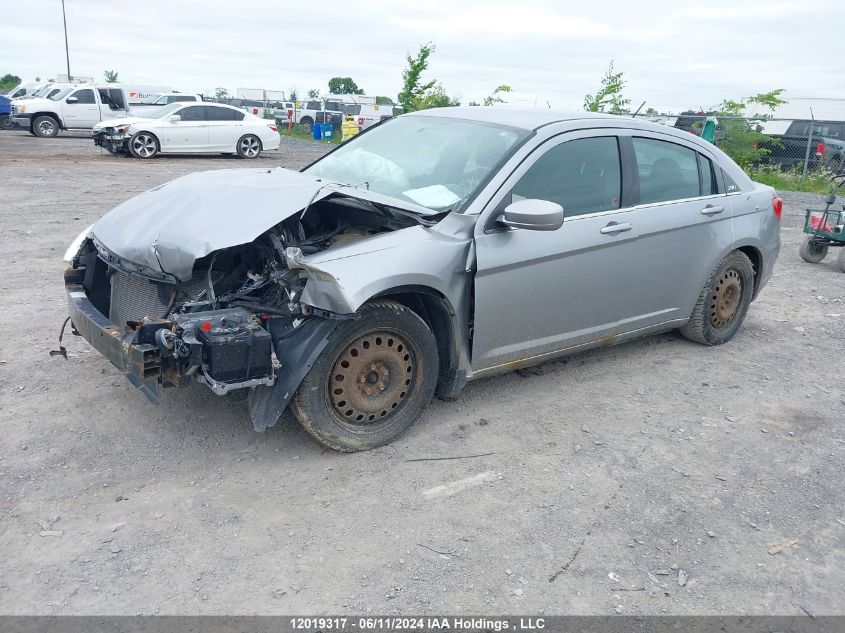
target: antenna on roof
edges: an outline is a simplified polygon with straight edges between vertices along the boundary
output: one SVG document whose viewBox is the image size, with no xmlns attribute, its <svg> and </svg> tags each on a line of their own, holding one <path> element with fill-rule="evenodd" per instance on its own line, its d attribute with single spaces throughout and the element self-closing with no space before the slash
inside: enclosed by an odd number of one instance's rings
<svg viewBox="0 0 845 633">
<path fill-rule="evenodd" d="M 636 117 L 639 112 L 645 104 L 646 103 L 645 99 L 633 114 L 632 117 L 632 118 Z"/>
</svg>

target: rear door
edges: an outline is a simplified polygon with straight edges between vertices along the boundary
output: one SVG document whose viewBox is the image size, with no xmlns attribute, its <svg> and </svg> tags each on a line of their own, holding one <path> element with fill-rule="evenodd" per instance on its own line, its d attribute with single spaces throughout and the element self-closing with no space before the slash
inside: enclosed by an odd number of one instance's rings
<svg viewBox="0 0 845 633">
<path fill-rule="evenodd" d="M 126 116 L 126 104 L 123 89 L 102 87 L 97 89 L 99 96 L 99 102 L 100 120 L 105 120 L 118 117 Z"/>
<path fill-rule="evenodd" d="M 62 116 L 65 127 L 72 128 L 80 128 L 84 129 L 91 128 L 100 121 L 100 116 L 99 105 L 92 88 L 84 88 L 73 91 L 65 99 L 62 109 Z"/>
<path fill-rule="evenodd" d="M 162 123 L 161 146 L 162 151 L 177 152 L 192 152 L 207 151 L 208 145 L 208 124 L 206 118 L 206 106 L 199 105 L 195 106 L 191 105 L 183 108 L 174 113 L 180 116 L 180 120 L 171 122 L 167 116 Z"/>
<path fill-rule="evenodd" d="M 217 106 L 205 106 L 208 128 L 208 135 L 209 151 L 235 151 L 235 145 L 243 132 L 243 122 L 245 114 L 236 110 Z"/>
<path fill-rule="evenodd" d="M 635 162 L 637 179 L 634 194 L 636 204 L 632 210 L 632 221 L 637 227 L 639 240 L 636 255 L 638 277 L 633 281 L 639 289 L 628 298 L 634 312 L 650 316 L 642 321 L 643 326 L 689 318 L 703 285 L 722 252 L 733 243 L 733 230 L 730 209 L 716 162 L 697 146 L 672 136 L 631 130 L 621 137 L 623 152 Z"/>
</svg>

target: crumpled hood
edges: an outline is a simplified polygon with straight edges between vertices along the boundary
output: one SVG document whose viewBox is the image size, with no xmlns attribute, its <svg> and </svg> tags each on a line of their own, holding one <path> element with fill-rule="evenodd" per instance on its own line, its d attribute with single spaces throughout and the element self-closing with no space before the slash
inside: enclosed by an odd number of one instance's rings
<svg viewBox="0 0 845 633">
<path fill-rule="evenodd" d="M 216 170 L 189 174 L 134 197 L 111 210 L 93 225 L 91 233 L 100 244 L 119 257 L 134 263 L 171 274 L 181 280 L 190 279 L 194 261 L 216 250 L 250 242 L 273 226 L 305 208 L 319 190 L 315 201 L 337 192 L 332 188 L 320 189 L 322 183 L 315 177 L 283 168 Z"/>
<path fill-rule="evenodd" d="M 135 116 L 133 117 L 129 117 L 111 118 L 96 124 L 93 129 L 98 130 L 110 127 L 116 127 L 120 125 L 132 124 L 149 121 L 150 117 L 143 117 Z"/>
</svg>

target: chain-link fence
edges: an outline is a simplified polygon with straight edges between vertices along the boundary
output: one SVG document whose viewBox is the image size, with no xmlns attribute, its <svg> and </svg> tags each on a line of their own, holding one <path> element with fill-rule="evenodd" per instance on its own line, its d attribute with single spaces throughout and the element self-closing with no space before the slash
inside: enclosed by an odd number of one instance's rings
<svg viewBox="0 0 845 633">
<path fill-rule="evenodd" d="M 684 113 L 676 116 L 646 115 L 638 117 L 671 126 L 705 138 L 721 148 L 745 169 L 768 168 L 797 173 L 802 179 L 812 172 L 821 171 L 839 173 L 845 172 L 845 121 L 827 121 L 803 119 L 769 118 L 763 119 L 713 115 L 698 113 Z"/>
</svg>

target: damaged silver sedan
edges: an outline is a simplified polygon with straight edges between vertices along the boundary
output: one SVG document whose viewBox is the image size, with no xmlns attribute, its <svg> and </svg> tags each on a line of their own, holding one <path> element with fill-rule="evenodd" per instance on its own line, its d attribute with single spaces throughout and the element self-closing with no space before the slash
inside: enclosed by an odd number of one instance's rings
<svg viewBox="0 0 845 633">
<path fill-rule="evenodd" d="M 65 277 L 72 326 L 152 401 L 159 403 L 161 389 L 198 381 L 219 397 L 246 400 L 257 432 L 273 426 L 288 405 L 308 432 L 327 447 L 343 451 L 365 450 L 391 441 L 410 426 L 434 395 L 453 398 L 469 380 L 523 367 L 569 353 L 675 328 L 694 341 L 711 345 L 727 342 L 738 331 L 752 300 L 770 277 L 779 247 L 780 202 L 771 188 L 753 182 L 719 149 L 688 134 L 641 121 L 610 116 L 482 108 L 452 108 L 405 115 L 371 128 L 299 172 L 279 168 L 224 170 L 191 174 L 141 194 L 106 214 L 69 247 Z"/>
</svg>

